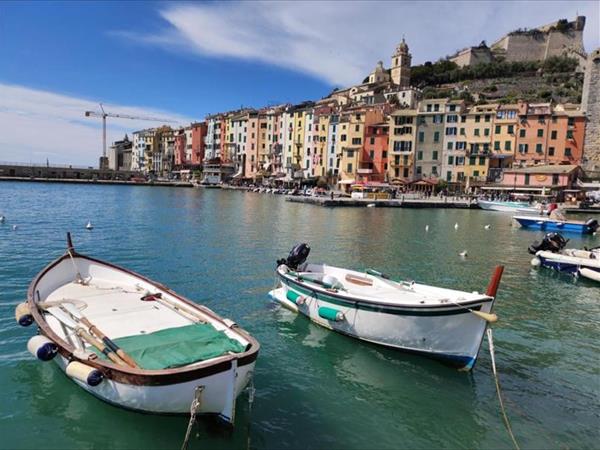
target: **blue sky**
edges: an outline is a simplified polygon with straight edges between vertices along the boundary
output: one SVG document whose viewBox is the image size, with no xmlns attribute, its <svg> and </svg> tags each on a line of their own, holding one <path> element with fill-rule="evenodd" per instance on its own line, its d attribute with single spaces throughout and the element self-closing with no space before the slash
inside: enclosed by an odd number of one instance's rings
<svg viewBox="0 0 600 450">
<path fill-rule="evenodd" d="M 99 152 L 98 122 L 83 118 L 83 109 L 96 109 L 97 102 L 102 101 L 113 111 L 164 117 L 183 123 L 204 118 L 206 114 L 235 108 L 316 99 L 325 95 L 335 86 L 345 86 L 362 80 L 380 58 L 386 66 L 394 48 L 404 34 L 411 49 L 414 64 L 437 59 L 467 45 L 476 45 L 484 38 L 490 43 L 508 31 L 521 27 L 533 27 L 564 17 L 573 18 L 577 12 L 587 16 L 585 40 L 586 51 L 600 46 L 599 7 L 595 1 L 473 2 L 386 2 L 382 3 L 302 2 L 230 2 L 166 3 L 137 1 L 128 3 L 108 2 L 0 2 L 0 160 L 35 162 L 49 159 L 58 163 L 94 164 Z M 138 121 L 111 121 L 109 131 L 110 140 L 138 128 L 156 124 Z"/>
</svg>

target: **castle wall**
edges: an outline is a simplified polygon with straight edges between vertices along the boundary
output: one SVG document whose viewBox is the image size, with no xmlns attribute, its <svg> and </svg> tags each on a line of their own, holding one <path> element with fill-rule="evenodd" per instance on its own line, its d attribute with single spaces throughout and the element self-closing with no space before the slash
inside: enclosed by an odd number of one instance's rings
<svg viewBox="0 0 600 450">
<path fill-rule="evenodd" d="M 587 161 L 586 165 L 586 169 L 593 170 L 600 170 L 600 49 L 596 49 L 588 58 L 584 81 L 581 109 L 586 113 L 587 119 L 585 140 L 584 147 L 584 156 Z"/>
</svg>

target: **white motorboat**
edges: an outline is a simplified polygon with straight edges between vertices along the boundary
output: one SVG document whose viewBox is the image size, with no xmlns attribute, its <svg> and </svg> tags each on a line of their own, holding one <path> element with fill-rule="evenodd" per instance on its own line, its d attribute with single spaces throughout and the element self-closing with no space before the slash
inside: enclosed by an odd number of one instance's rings
<svg viewBox="0 0 600 450">
<path fill-rule="evenodd" d="M 481 209 L 505 212 L 528 214 L 535 214 L 540 215 L 546 210 L 542 204 L 531 204 L 527 202 L 513 201 L 494 201 L 479 199 L 477 201 L 478 205 Z"/>
<path fill-rule="evenodd" d="M 536 267 L 540 266 L 552 269 L 559 272 L 566 273 L 576 276 L 582 276 L 589 279 L 600 282 L 600 247 L 579 249 L 569 248 L 565 248 L 568 241 L 558 233 L 547 233 L 541 242 L 535 242 L 529 247 L 528 251 L 536 256 L 532 259 L 531 264 Z"/>
<path fill-rule="evenodd" d="M 29 340 L 28 349 L 41 360 L 53 360 L 80 387 L 106 402 L 128 409 L 151 413 L 168 414 L 189 413 L 192 400 L 197 399 L 197 413 L 217 414 L 229 421 L 233 421 L 236 399 L 251 379 L 259 349 L 259 343 L 231 320 L 222 318 L 208 308 L 186 299 L 162 285 L 126 269 L 77 253 L 68 237 L 67 253 L 51 263 L 36 276 L 29 287 L 27 302 L 19 305 L 16 312 L 17 321 L 22 325 L 36 324 L 40 333 Z"/>
<path fill-rule="evenodd" d="M 496 293 L 503 270 L 502 266 L 497 267 L 486 293 L 466 292 L 430 286 L 413 282 L 396 282 L 373 270 L 361 272 L 320 264 L 307 264 L 306 260 L 310 250 L 305 243 L 295 247 L 287 258 L 279 260 L 276 272 L 281 285 L 270 292 L 270 297 L 293 311 L 303 314 L 319 325 L 358 339 L 406 351 L 427 355 L 444 361 L 461 369 L 470 370 L 474 366 L 488 322 L 493 322 L 498 319 L 492 312 Z"/>
</svg>

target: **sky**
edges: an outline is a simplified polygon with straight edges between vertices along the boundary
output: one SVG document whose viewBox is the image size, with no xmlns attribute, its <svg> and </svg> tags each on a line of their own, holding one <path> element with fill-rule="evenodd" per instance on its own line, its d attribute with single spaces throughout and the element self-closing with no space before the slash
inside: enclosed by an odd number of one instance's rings
<svg viewBox="0 0 600 450">
<path fill-rule="evenodd" d="M 536 1 L 394 2 L 256 1 L 200 2 L 16 2 L 0 1 L 0 161 L 90 165 L 96 165 L 102 148 L 100 119 L 83 117 L 86 110 L 98 110 L 100 101 L 108 112 L 159 118 L 175 125 L 203 119 L 207 114 L 249 106 L 255 107 L 323 98 L 334 88 L 360 83 L 380 59 L 386 67 L 395 48 L 404 35 L 415 64 L 433 61 L 484 40 L 490 44 L 512 29 L 536 27 L 562 18 L 573 19 L 577 13 L 587 17 L 584 44 L 587 52 L 600 47 L 600 1 Z M 137 129 L 159 125 L 160 122 L 108 118 L 108 141 L 113 141 Z"/>
</svg>

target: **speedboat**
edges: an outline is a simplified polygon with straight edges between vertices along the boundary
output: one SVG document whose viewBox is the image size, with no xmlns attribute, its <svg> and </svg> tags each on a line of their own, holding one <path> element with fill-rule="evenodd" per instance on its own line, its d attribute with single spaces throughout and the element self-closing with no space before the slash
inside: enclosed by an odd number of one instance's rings
<svg viewBox="0 0 600 450">
<path fill-rule="evenodd" d="M 537 230 L 567 232 L 583 234 L 593 234 L 597 230 L 599 225 L 597 219 L 589 219 L 586 221 L 562 220 L 546 217 L 518 216 L 513 216 L 513 219 L 517 221 L 523 228 L 533 229 Z"/>
<path fill-rule="evenodd" d="M 565 248 L 568 241 L 563 236 L 558 233 L 549 233 L 544 236 L 541 242 L 534 242 L 528 249 L 529 253 L 534 254 L 531 264 L 536 267 L 540 266 L 552 269 L 562 273 L 567 273 L 576 276 L 582 276 L 589 279 L 600 282 L 600 247 L 579 249 L 569 249 Z"/>
<path fill-rule="evenodd" d="M 546 208 L 541 204 L 537 205 L 533 205 L 527 202 L 511 201 L 495 201 L 479 199 L 478 198 L 477 203 L 480 208 L 486 210 L 526 214 L 542 214 Z"/>
<path fill-rule="evenodd" d="M 39 333 L 29 340 L 27 347 L 34 356 L 43 361 L 54 360 L 65 374 L 87 392 L 113 405 L 146 413 L 171 414 L 189 414 L 191 403 L 195 401 L 197 414 L 217 414 L 227 421 L 233 421 L 237 397 L 251 380 L 259 350 L 259 343 L 233 321 L 223 318 L 208 308 L 182 297 L 163 285 L 128 270 L 75 252 L 69 234 L 67 252 L 46 267 L 35 277 L 29 287 L 27 301 L 17 306 L 16 317 L 19 324 L 25 326 L 36 323 Z"/>
<path fill-rule="evenodd" d="M 306 264 L 310 248 L 305 244 L 298 244 L 287 257 L 279 260 L 276 274 L 280 282 L 279 286 L 269 293 L 270 297 L 295 312 L 303 314 L 319 325 L 357 339 L 405 351 L 433 357 L 463 370 L 471 370 L 476 361 L 482 340 L 488 324 L 498 319 L 492 311 L 503 268 L 497 267 L 486 293 L 468 292 L 430 286 L 409 281 L 394 281 L 380 272 L 373 270 L 362 272 L 321 264 Z"/>
</svg>

